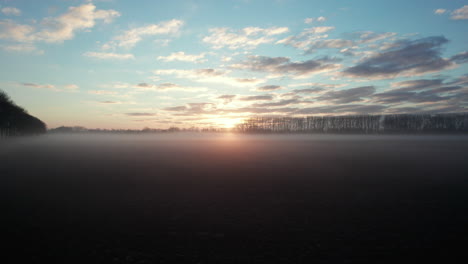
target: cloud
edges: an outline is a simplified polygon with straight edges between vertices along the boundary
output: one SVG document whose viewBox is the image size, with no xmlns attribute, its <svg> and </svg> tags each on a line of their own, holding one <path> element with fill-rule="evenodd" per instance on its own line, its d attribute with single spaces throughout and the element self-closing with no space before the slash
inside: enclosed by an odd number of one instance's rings
<svg viewBox="0 0 468 264">
<path fill-rule="evenodd" d="M 453 85 L 468 86 L 468 74 L 464 74 L 466 75 L 463 75 L 448 83 L 446 84 L 450 85 Z"/>
<path fill-rule="evenodd" d="M 378 32 L 368 31 L 362 31 L 358 32 L 351 33 L 351 37 L 359 39 L 357 43 L 371 43 L 393 37 L 397 35 L 397 33 L 392 32 L 376 33 Z"/>
<path fill-rule="evenodd" d="M 244 101 L 254 101 L 269 100 L 273 100 L 273 96 L 271 95 L 259 95 L 255 96 L 244 96 L 239 99 L 239 100 Z"/>
<path fill-rule="evenodd" d="M 236 78 L 235 80 L 241 83 L 250 83 L 254 84 L 259 82 L 259 79 L 253 78 Z"/>
<path fill-rule="evenodd" d="M 270 91 L 282 89 L 284 87 L 282 87 L 278 85 L 266 85 L 264 86 L 259 87 L 258 86 L 257 91 Z"/>
<path fill-rule="evenodd" d="M 366 58 L 355 66 L 344 69 L 343 74 L 350 77 L 360 77 L 378 79 L 392 78 L 398 76 L 411 76 L 424 74 L 444 70 L 454 65 L 449 59 L 441 58 L 440 53 L 441 46 L 449 41 L 444 36 L 435 36 L 413 40 L 404 40 L 393 43 L 392 47 L 385 51 Z"/>
<path fill-rule="evenodd" d="M 98 59 L 107 60 L 105 59 L 120 60 L 124 60 L 135 59 L 135 58 L 133 54 L 127 54 L 112 53 L 104 52 L 87 52 L 83 54 L 83 55 L 87 57 L 90 57 Z"/>
<path fill-rule="evenodd" d="M 27 53 L 31 53 L 39 55 L 45 54 L 43 50 L 36 49 L 38 48 L 31 44 L 24 44 L 20 43 L 22 44 L 5 45 L 1 45 L 0 48 L 8 52 L 16 52 Z"/>
<path fill-rule="evenodd" d="M 156 116 L 156 114 L 152 113 L 136 112 L 132 112 L 134 113 L 125 113 L 125 115 L 135 117 L 139 117 L 152 116 Z"/>
<path fill-rule="evenodd" d="M 4 7 L 3 9 L 2 7 L 0 11 L 5 15 L 7 15 L 20 16 L 21 14 L 21 10 L 17 8 L 13 7 Z"/>
<path fill-rule="evenodd" d="M 134 88 L 137 88 L 143 90 L 155 90 L 162 91 L 177 90 L 190 92 L 194 92 L 207 91 L 207 88 L 202 87 L 198 87 L 182 86 L 174 83 L 170 83 L 166 82 L 168 83 L 162 83 L 157 85 L 153 84 L 144 83 L 140 83 L 134 86 Z"/>
<path fill-rule="evenodd" d="M 297 94 L 313 94 L 318 93 L 324 91 L 324 88 L 318 87 L 314 88 L 311 88 L 297 89 L 292 90 L 292 93 Z"/>
<path fill-rule="evenodd" d="M 384 105 L 375 105 L 353 104 L 350 105 L 345 105 L 323 106 L 312 107 L 299 109 L 294 113 L 297 114 L 305 115 L 314 114 L 342 114 L 340 115 L 349 114 L 375 114 L 380 113 L 388 107 Z"/>
<path fill-rule="evenodd" d="M 136 85 L 136 87 L 141 88 L 152 88 L 156 86 L 146 83 L 140 83 Z"/>
<path fill-rule="evenodd" d="M 236 96 L 237 95 L 220 95 L 222 96 L 218 96 L 217 99 L 225 100 L 224 101 L 225 104 L 232 102 L 233 100 Z"/>
<path fill-rule="evenodd" d="M 228 28 L 213 28 L 209 29 L 210 35 L 203 38 L 203 42 L 211 45 L 215 49 L 220 49 L 226 47 L 233 50 L 243 48 L 248 49 L 252 49 L 257 47 L 258 45 L 268 43 L 275 41 L 275 39 L 271 36 L 283 34 L 290 30 L 286 27 L 275 27 L 267 28 L 251 27 L 247 27 L 238 31 Z"/>
<path fill-rule="evenodd" d="M 334 29 L 334 27 L 326 26 L 321 27 L 314 27 L 306 29 L 302 32 L 296 35 L 290 36 L 286 38 L 280 40 L 275 43 L 278 44 L 282 44 L 303 50 L 307 54 L 311 53 L 317 49 L 340 49 L 354 45 L 353 41 L 344 39 L 325 39 L 329 36 L 326 33 Z"/>
<path fill-rule="evenodd" d="M 325 17 L 321 16 L 320 17 L 314 18 L 307 18 L 303 21 L 305 22 L 303 23 L 310 24 L 316 21 L 317 22 L 323 22 L 327 20 Z"/>
<path fill-rule="evenodd" d="M 197 115 L 204 114 L 211 114 L 216 113 L 217 109 L 215 104 L 211 103 L 190 103 L 186 105 L 170 107 L 163 108 L 163 110 L 171 112 L 176 112 L 176 114 L 174 115 L 183 116 Z"/>
<path fill-rule="evenodd" d="M 215 83 L 219 83 L 226 84 L 234 86 L 249 86 L 265 82 L 263 79 L 249 78 L 251 79 L 241 78 L 237 78 L 228 76 L 228 72 L 213 69 L 209 68 L 204 69 L 186 70 L 172 69 L 156 70 L 152 72 L 158 76 L 161 75 L 172 75 L 182 79 L 190 79 L 199 82 Z"/>
<path fill-rule="evenodd" d="M 312 22 L 316 19 L 312 18 L 306 18 L 305 20 L 304 18 L 304 23 L 309 24 L 314 23 Z"/>
<path fill-rule="evenodd" d="M 75 7 L 70 7 L 67 12 L 57 17 L 49 17 L 44 19 L 39 23 L 34 26 L 18 24 L 17 23 L 7 19 L 0 21 L 0 38 L 23 43 L 43 42 L 50 43 L 62 43 L 63 41 L 72 39 L 77 31 L 89 30 L 95 26 L 97 20 L 101 20 L 108 24 L 115 18 L 121 15 L 120 13 L 114 10 L 96 10 L 96 6 L 91 3 Z"/>
<path fill-rule="evenodd" d="M 18 24 L 13 21 L 8 19 L 3 19 L 5 20 L 0 20 L 0 39 L 4 39 L 16 42 L 30 42 L 34 41 L 34 37 L 32 34 L 35 30 L 32 26 L 26 25 Z"/>
<path fill-rule="evenodd" d="M 287 107 L 279 108 L 259 107 L 244 107 L 242 108 L 225 110 L 226 113 L 241 113 L 262 114 L 266 114 L 270 115 L 275 114 L 293 114 L 297 109 L 298 108 L 293 108 Z"/>
<path fill-rule="evenodd" d="M 338 104 L 347 104 L 347 103 L 363 101 L 362 97 L 368 97 L 375 93 L 376 90 L 374 86 L 365 86 L 343 90 L 337 91 L 329 91 L 317 98 L 317 100 L 325 101 L 329 101 Z"/>
<path fill-rule="evenodd" d="M 292 62 L 289 58 L 285 57 L 278 57 L 256 56 L 249 56 L 247 60 L 238 64 L 234 64 L 230 67 L 237 69 L 241 69 L 260 72 L 266 72 L 274 74 L 279 76 L 286 75 L 290 74 L 296 77 L 306 77 L 310 75 L 333 70 L 338 69 L 340 66 L 336 64 L 331 64 L 326 60 L 310 60 L 298 62 Z"/>
<path fill-rule="evenodd" d="M 145 26 L 134 28 L 126 31 L 122 34 L 114 37 L 111 42 L 107 43 L 102 47 L 105 49 L 119 47 L 127 48 L 128 49 L 132 48 L 145 37 L 149 36 L 162 35 L 173 35 L 178 34 L 185 21 L 174 19 L 168 21 L 164 21 L 158 24 L 152 24 Z"/>
<path fill-rule="evenodd" d="M 316 21 L 321 22 L 323 22 L 327 20 L 325 17 L 321 16 L 317 18 Z"/>
<path fill-rule="evenodd" d="M 120 104 L 120 102 L 114 101 L 100 101 L 97 103 L 106 104 Z"/>
<path fill-rule="evenodd" d="M 440 15 L 445 13 L 448 11 L 445 9 L 436 9 L 435 11 L 434 9 L 434 14 L 436 14 Z"/>
<path fill-rule="evenodd" d="M 281 100 L 277 102 L 263 103 L 258 103 L 251 105 L 254 107 L 273 107 L 284 106 L 293 104 L 297 104 L 302 103 L 302 101 L 296 98 L 292 98 L 294 99 L 289 99 Z"/>
<path fill-rule="evenodd" d="M 400 91 L 390 91 L 382 93 L 375 94 L 374 97 L 376 102 L 381 103 L 390 104 L 407 102 L 418 103 L 434 102 L 445 101 L 454 97 L 454 95 L 441 95 L 441 93 L 447 93 L 455 91 L 461 89 L 460 87 L 445 87 L 436 89 L 418 92 Z"/>
<path fill-rule="evenodd" d="M 28 83 L 21 83 L 22 86 L 29 87 L 44 89 L 49 89 L 54 90 L 57 88 L 53 85 L 49 84 L 44 84 Z"/>
<path fill-rule="evenodd" d="M 436 87 L 438 87 L 442 85 L 443 79 L 420 79 L 418 80 L 404 81 L 400 82 L 392 83 L 391 86 L 397 88 L 392 91 L 413 91 L 426 89 Z"/>
<path fill-rule="evenodd" d="M 106 23 L 110 23 L 115 18 L 120 16 L 120 13 L 114 10 L 96 10 L 96 6 L 91 3 L 75 7 L 70 7 L 66 13 L 58 17 L 52 18 L 45 18 L 41 24 L 45 27 L 43 29 L 35 34 L 35 38 L 42 41 L 52 43 L 60 43 L 66 40 L 71 40 L 74 36 L 76 31 L 88 29 L 94 27 L 97 20 L 102 20 Z"/>
<path fill-rule="evenodd" d="M 87 92 L 90 94 L 101 95 L 115 95 L 118 93 L 114 91 L 100 90 L 92 90 Z"/>
<path fill-rule="evenodd" d="M 26 87 L 34 88 L 39 89 L 45 89 L 57 92 L 76 92 L 79 88 L 79 86 L 75 84 L 70 84 L 62 86 L 58 86 L 50 84 L 42 84 L 26 82 L 22 82 L 24 83 L 19 83 L 19 85 Z"/>
<path fill-rule="evenodd" d="M 468 19 L 468 5 L 466 5 L 462 7 L 453 11 L 451 14 L 451 19 L 456 20 L 463 20 Z"/>
<path fill-rule="evenodd" d="M 353 42 L 349 40 L 341 39 L 323 39 L 321 40 L 315 40 L 311 42 L 306 45 L 305 54 L 309 54 L 313 52 L 318 49 L 341 49 L 347 47 L 353 46 Z M 302 45 L 304 44 L 299 44 Z"/>
<path fill-rule="evenodd" d="M 69 85 L 65 85 L 64 88 L 65 89 L 69 91 L 75 91 L 79 89 L 79 86 L 75 84 L 67 84 Z"/>
<path fill-rule="evenodd" d="M 374 94 L 373 101 L 381 103 L 392 104 L 408 102 L 415 103 L 432 103 L 463 98 L 464 89 L 463 86 L 463 81 L 460 82 L 461 78 L 452 82 L 444 83 L 444 79 L 418 79 L 420 80 L 415 80 L 392 83 L 392 89 L 381 93 Z M 454 106 L 460 103 L 458 102 L 453 102 Z"/>
<path fill-rule="evenodd" d="M 197 55 L 185 54 L 185 52 L 177 52 L 173 53 L 169 54 L 171 55 L 164 57 L 165 56 L 160 56 L 156 59 L 168 62 L 175 61 L 195 62 L 201 62 L 206 61 L 204 58 L 206 54 L 205 53 L 201 53 Z"/>
<path fill-rule="evenodd" d="M 348 84 L 338 84 L 322 83 L 312 82 L 308 82 L 306 83 L 302 83 L 290 84 L 289 87 L 302 87 L 317 88 L 328 89 L 341 88 L 346 86 Z"/>
<path fill-rule="evenodd" d="M 467 63 L 468 61 L 468 52 L 466 51 L 464 52 L 462 52 L 451 57 L 450 60 L 458 64 Z"/>
</svg>

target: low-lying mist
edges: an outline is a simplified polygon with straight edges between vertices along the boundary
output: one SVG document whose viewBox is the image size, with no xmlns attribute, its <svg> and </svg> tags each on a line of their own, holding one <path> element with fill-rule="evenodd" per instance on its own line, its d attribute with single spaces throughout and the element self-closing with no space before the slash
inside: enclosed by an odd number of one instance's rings
<svg viewBox="0 0 468 264">
<path fill-rule="evenodd" d="M 14 255 L 19 259 L 79 263 L 149 263 L 160 261 L 186 263 L 299 263 L 312 260 L 327 262 L 350 260 L 362 263 L 408 256 L 426 259 L 436 256 L 445 256 L 467 242 L 468 192 L 468 140 L 468 136 L 416 135 L 289 135 L 201 134 L 173 133 L 149 135 L 75 134 L 71 135 L 61 134 L 24 138 L 14 138 L 0 141 L 0 160 L 2 219 Z"/>
</svg>

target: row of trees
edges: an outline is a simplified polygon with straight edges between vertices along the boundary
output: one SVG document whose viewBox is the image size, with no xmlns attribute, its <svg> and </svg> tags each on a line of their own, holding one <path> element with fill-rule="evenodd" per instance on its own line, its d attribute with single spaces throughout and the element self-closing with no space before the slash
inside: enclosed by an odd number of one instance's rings
<svg viewBox="0 0 468 264">
<path fill-rule="evenodd" d="M 50 133 L 105 133 L 128 134 L 134 134 L 157 133 L 180 132 L 189 132 L 193 133 L 206 132 L 226 132 L 227 130 L 223 128 L 199 128 L 195 127 L 187 128 L 172 127 L 165 129 L 148 128 L 148 127 L 144 128 L 140 130 L 136 129 L 90 129 L 80 126 L 62 126 L 47 131 Z"/>
<path fill-rule="evenodd" d="M 236 130 L 240 132 L 266 132 L 281 133 L 286 132 L 309 133 L 389 133 L 422 132 L 468 132 L 468 113 L 458 113 L 454 114 L 406 114 L 384 115 L 362 115 L 340 116 L 320 116 L 298 117 L 259 117 L 251 118 L 236 127 Z"/>
<path fill-rule="evenodd" d="M 26 110 L 21 107 L 16 105 L 9 97 L 6 93 L 0 90 L 0 138 L 5 137 L 23 135 L 33 135 L 45 133 L 47 129 L 45 123 L 35 117 L 28 114 Z"/>
</svg>

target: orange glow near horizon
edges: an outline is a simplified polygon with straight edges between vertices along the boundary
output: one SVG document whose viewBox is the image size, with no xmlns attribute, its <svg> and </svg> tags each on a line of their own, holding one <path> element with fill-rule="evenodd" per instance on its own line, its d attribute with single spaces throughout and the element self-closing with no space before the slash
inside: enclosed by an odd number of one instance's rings
<svg viewBox="0 0 468 264">
<path fill-rule="evenodd" d="M 224 128 L 230 129 L 234 128 L 237 124 L 239 124 L 243 122 L 245 118 L 236 118 L 222 117 L 218 117 L 220 118 L 215 118 L 211 119 L 214 125 Z"/>
</svg>

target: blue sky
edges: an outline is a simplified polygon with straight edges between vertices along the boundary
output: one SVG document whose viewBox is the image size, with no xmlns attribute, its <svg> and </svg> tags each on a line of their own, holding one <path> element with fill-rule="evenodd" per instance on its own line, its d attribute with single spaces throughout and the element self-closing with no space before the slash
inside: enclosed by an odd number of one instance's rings
<svg viewBox="0 0 468 264">
<path fill-rule="evenodd" d="M 62 125 L 78 125 L 93 128 L 164 128 L 172 126 L 229 127 L 251 116 L 287 116 L 456 112 L 467 111 L 468 99 L 468 0 L 405 1 L 335 0 L 319 1 L 277 0 L 186 1 L 62 0 L 33 1 L 19 0 L 0 0 L 0 88 L 8 93 L 13 100 L 53 128 Z"/>
</svg>

